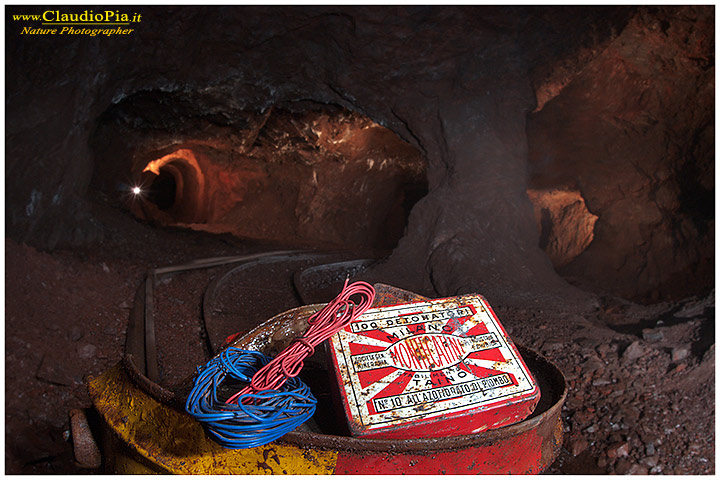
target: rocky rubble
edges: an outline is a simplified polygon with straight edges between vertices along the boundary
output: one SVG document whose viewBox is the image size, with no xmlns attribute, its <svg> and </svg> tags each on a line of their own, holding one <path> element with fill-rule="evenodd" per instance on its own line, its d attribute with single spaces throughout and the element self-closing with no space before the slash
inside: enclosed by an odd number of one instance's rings
<svg viewBox="0 0 720 480">
<path fill-rule="evenodd" d="M 513 332 L 519 342 L 527 341 L 562 369 L 568 382 L 569 392 L 563 412 L 565 422 L 565 440 L 562 454 L 549 473 L 672 474 L 714 474 L 714 373 L 715 357 L 714 334 L 714 292 L 707 297 L 673 304 L 646 306 L 624 303 L 621 309 L 612 305 L 613 299 L 604 299 L 602 309 L 575 321 L 575 332 L 559 332 L 572 323 L 562 321 L 540 325 L 542 337 L 522 328 Z"/>
</svg>

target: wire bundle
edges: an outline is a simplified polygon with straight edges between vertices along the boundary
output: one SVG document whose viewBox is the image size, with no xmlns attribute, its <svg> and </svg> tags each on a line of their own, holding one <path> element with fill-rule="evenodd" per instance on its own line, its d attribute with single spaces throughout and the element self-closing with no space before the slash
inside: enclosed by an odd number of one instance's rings
<svg viewBox="0 0 720 480">
<path fill-rule="evenodd" d="M 268 364 L 271 358 L 259 352 L 230 347 L 213 359 L 202 369 L 186 402 L 185 410 L 203 424 L 218 443 L 227 448 L 250 448 L 266 444 L 295 429 L 310 418 L 315 410 L 317 401 L 307 386 L 299 379 L 293 378 L 286 382 L 281 390 L 271 390 L 245 395 L 240 402 L 228 404 L 218 399 L 217 390 L 228 377 L 241 382 L 249 382 L 259 368 Z"/>
<path fill-rule="evenodd" d="M 314 353 L 315 347 L 333 335 L 367 310 L 373 302 L 375 294 L 373 287 L 364 282 L 356 282 L 348 286 L 348 279 L 338 296 L 308 319 L 309 327 L 304 336 L 296 338 L 273 360 L 259 352 L 230 347 L 213 359 L 202 369 L 186 402 L 186 411 L 205 424 L 212 435 L 220 444 L 228 448 L 250 448 L 268 443 L 295 429 L 313 415 L 317 401 L 308 388 L 297 376 L 302 369 L 304 359 Z M 217 390 L 228 376 L 247 385 L 223 402 L 218 401 Z M 361 300 L 357 304 L 351 300 L 351 296 L 359 296 Z"/>
<path fill-rule="evenodd" d="M 254 375 L 250 384 L 227 401 L 231 402 L 239 396 L 254 392 L 278 388 L 289 378 L 295 377 L 301 370 L 303 366 L 303 360 L 314 353 L 315 347 L 333 335 L 367 310 L 373 302 L 375 293 L 373 287 L 364 282 L 356 282 L 348 286 L 346 280 L 341 293 L 323 308 L 308 319 L 309 327 L 304 336 L 297 338 L 273 360 Z M 362 296 L 360 301 L 357 305 L 349 299 L 354 295 Z"/>
</svg>

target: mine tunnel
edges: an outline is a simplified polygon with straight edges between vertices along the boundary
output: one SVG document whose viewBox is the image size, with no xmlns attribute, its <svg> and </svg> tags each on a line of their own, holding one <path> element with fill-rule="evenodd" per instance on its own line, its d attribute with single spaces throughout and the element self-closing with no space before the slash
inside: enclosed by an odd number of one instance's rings
<svg viewBox="0 0 720 480">
<path fill-rule="evenodd" d="M 351 453 L 366 452 L 365 459 L 395 451 L 387 473 L 453 473 L 461 465 L 471 473 L 511 472 L 569 474 L 714 474 L 714 239 L 715 171 L 714 6 L 379 6 L 125 7 L 109 10 L 86 7 L 11 6 L 6 9 L 6 181 L 5 226 L 6 474 L 149 473 L 371 473 Z M 299 326 L 285 322 L 283 313 L 330 302 L 348 279 L 374 285 L 385 306 L 482 295 L 541 385 L 540 400 L 529 421 L 539 423 L 555 411 L 557 425 L 541 438 L 550 446 L 520 448 L 509 457 L 470 462 L 477 442 L 450 437 L 437 458 L 423 438 L 423 420 L 409 429 L 413 439 L 369 441 L 348 436 L 334 417 L 325 347 L 314 349 L 300 376 L 317 396 L 319 410 L 271 456 L 259 454 L 254 470 L 212 470 L 202 455 L 191 472 L 184 465 L 165 463 L 119 431 L 107 433 L 114 417 L 136 427 L 154 418 L 146 402 L 160 402 L 181 430 L 192 425 L 181 404 L 198 369 L 233 342 L 268 338 L 274 355 Z M 97 380 L 128 370 L 137 407 L 99 409 Z M 423 350 L 446 370 L 426 374 L 429 383 L 478 371 L 477 365 L 461 372 L 462 343 L 452 343 L 452 356 L 440 348 Z M 98 23 L 72 33 L 52 34 L 33 17 Z M 293 454 L 293 443 L 319 433 L 325 441 L 305 443 L 305 456 Z M 498 435 L 515 435 L 528 421 L 496 428 Z M 300 472 L 294 459 L 314 456 L 313 470 Z M 266 320 L 284 325 L 267 335 Z M 410 356 L 411 340 L 395 350 Z M 209 441 L 198 427 L 197 445 Z M 441 333 L 426 333 L 437 346 Z M 406 355 L 398 366 L 416 365 Z"/>
<path fill-rule="evenodd" d="M 158 150 L 153 143 L 156 137 L 131 125 L 150 122 L 160 103 L 173 109 L 177 117 L 194 119 L 203 115 L 186 97 L 155 92 L 141 92 L 114 105 L 102 114 L 92 142 L 95 149 L 94 187 L 134 217 L 161 225 L 182 225 L 213 232 L 228 232 L 238 237 L 303 246 L 392 250 L 402 235 L 412 206 L 427 193 L 426 162 L 419 150 L 364 115 L 337 106 L 309 102 L 286 109 L 273 105 L 262 112 L 239 111 L 233 125 L 223 125 L 211 139 L 201 132 L 190 133 L 178 144 Z M 106 148 L 118 144 L 134 145 L 132 150 Z M 184 127 L 191 131 L 198 128 L 194 120 L 187 120 Z M 231 141 L 233 137 L 243 142 L 238 146 Z M 124 184 L 118 178 L 128 178 Z"/>
</svg>

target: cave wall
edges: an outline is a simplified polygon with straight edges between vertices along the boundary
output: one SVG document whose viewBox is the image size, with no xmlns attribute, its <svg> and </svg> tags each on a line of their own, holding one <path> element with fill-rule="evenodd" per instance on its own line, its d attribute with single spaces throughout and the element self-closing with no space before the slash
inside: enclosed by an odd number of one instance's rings
<svg viewBox="0 0 720 480">
<path fill-rule="evenodd" d="M 6 19 L 6 175 L 7 179 L 6 220 L 8 235 L 44 248 L 95 241 L 102 236 L 102 226 L 89 216 L 85 203 L 94 163 L 89 141 L 98 117 L 111 106 L 140 91 L 200 93 L 198 108 L 221 116 L 235 110 L 263 111 L 272 105 L 307 100 L 340 106 L 358 112 L 387 127 L 420 150 L 427 161 L 429 194 L 413 208 L 404 238 L 376 275 L 397 285 L 435 296 L 480 290 L 493 301 L 512 303 L 538 300 L 537 295 L 581 295 L 556 276 L 551 263 L 541 249 L 531 203 L 526 195 L 528 167 L 527 114 L 543 104 L 542 115 L 566 88 L 623 28 L 634 13 L 634 8 L 526 7 L 135 7 L 144 16 L 135 33 L 121 38 L 21 36 L 9 17 L 21 7 L 8 7 Z M 24 14 L 42 8 L 22 7 Z M 595 200 L 587 198 L 591 211 Z M 645 38 L 636 39 L 641 48 Z"/>
<path fill-rule="evenodd" d="M 592 287 L 624 296 L 655 301 L 661 298 L 680 298 L 713 284 L 714 270 L 714 9 L 703 7 L 642 9 L 629 23 L 624 30 L 578 72 L 540 109 L 529 116 L 528 133 L 531 185 L 541 188 L 562 188 L 579 192 L 591 213 L 598 216 L 593 239 L 586 250 L 560 269 L 562 273 Z"/>
</svg>

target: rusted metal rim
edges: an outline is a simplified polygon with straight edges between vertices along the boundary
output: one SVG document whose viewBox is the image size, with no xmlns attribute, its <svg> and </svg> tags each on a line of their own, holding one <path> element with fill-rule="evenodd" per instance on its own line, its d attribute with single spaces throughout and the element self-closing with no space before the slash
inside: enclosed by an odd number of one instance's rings
<svg viewBox="0 0 720 480">
<path fill-rule="evenodd" d="M 202 300 L 202 317 L 205 330 L 208 350 L 212 356 L 216 354 L 219 343 L 213 332 L 211 325 L 214 321 L 213 314 L 214 316 L 213 304 L 215 303 L 218 292 L 232 277 L 240 272 L 262 265 L 269 265 L 286 262 L 298 262 L 314 260 L 322 261 L 324 259 L 337 257 L 343 254 L 343 252 L 337 251 L 329 251 L 325 252 L 291 252 L 284 254 L 279 254 L 269 255 L 263 258 L 258 258 L 238 265 L 234 265 L 227 267 L 212 279 L 205 289 Z"/>
<path fill-rule="evenodd" d="M 513 437 L 536 428 L 541 424 L 552 423 L 558 418 L 567 393 L 566 382 L 560 370 L 536 352 L 517 344 L 519 350 L 541 387 L 541 402 L 531 417 L 515 424 L 475 434 L 448 437 L 393 440 L 373 439 L 300 431 L 291 432 L 282 437 L 283 441 L 300 446 L 346 450 L 401 452 L 412 452 L 449 449 L 467 446 L 492 444 L 504 438 Z M 233 343 L 237 347 L 266 351 L 272 343 L 277 342 L 278 335 L 288 330 L 290 326 L 299 324 L 303 330 L 307 328 L 307 319 L 324 305 L 308 305 L 289 310 L 273 317 Z"/>
<path fill-rule="evenodd" d="M 529 418 L 515 424 L 475 434 L 434 438 L 396 439 L 371 439 L 296 430 L 283 436 L 280 441 L 297 446 L 344 451 L 387 452 L 400 453 L 440 451 L 472 446 L 491 445 L 501 440 L 517 436 L 546 424 L 552 424 L 559 419 L 561 409 L 567 394 L 566 380 L 560 370 L 538 353 L 519 344 L 516 344 L 523 358 L 540 384 L 541 390 L 541 401 L 536 410 Z M 299 324 L 303 328 L 307 328 L 307 318 L 324 305 L 307 305 L 289 310 L 273 317 L 231 344 L 234 346 L 267 352 L 270 347 L 276 344 L 278 335 L 288 330 L 290 326 Z M 172 392 L 156 384 L 139 372 L 131 357 L 126 355 L 123 362 L 124 367 L 138 386 L 149 395 L 171 407 L 181 410 L 181 391 Z"/>
<path fill-rule="evenodd" d="M 566 382 L 561 372 L 549 362 L 537 353 L 520 345 L 516 344 L 521 354 L 537 379 L 541 374 L 546 381 L 545 390 L 541 389 L 541 395 L 552 395 L 552 402 L 550 406 L 545 405 L 542 412 L 535 411 L 531 417 L 515 424 L 475 434 L 433 438 L 421 438 L 397 440 L 367 439 L 356 437 L 331 435 L 311 432 L 295 431 L 287 434 L 281 439 L 294 445 L 343 450 L 353 450 L 397 453 L 453 449 L 462 447 L 494 444 L 500 440 L 519 435 L 525 432 L 537 429 L 540 425 L 553 422 L 558 418 L 567 394 Z M 553 387 L 561 387 L 561 394 L 556 394 Z"/>
<path fill-rule="evenodd" d="M 176 399 L 176 394 L 169 390 L 154 382 L 140 371 L 132 354 L 125 354 L 122 358 L 122 364 L 130 379 L 142 390 L 147 393 L 153 398 L 165 404 L 172 404 Z"/>
<path fill-rule="evenodd" d="M 313 266 L 296 271 L 293 278 L 296 290 L 305 304 L 317 303 L 330 301 L 342 288 L 344 278 L 354 278 L 379 260 L 373 258 L 360 258 Z"/>
</svg>

